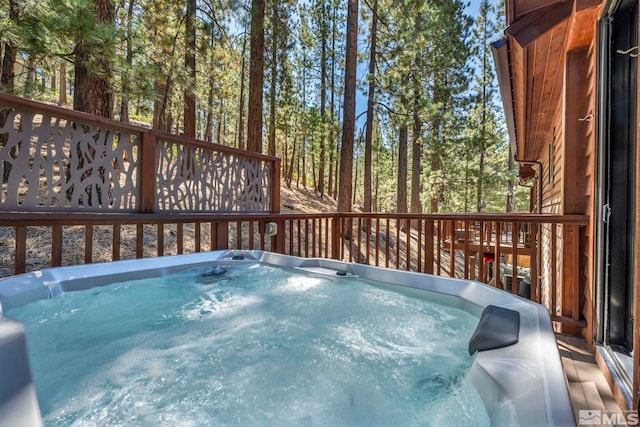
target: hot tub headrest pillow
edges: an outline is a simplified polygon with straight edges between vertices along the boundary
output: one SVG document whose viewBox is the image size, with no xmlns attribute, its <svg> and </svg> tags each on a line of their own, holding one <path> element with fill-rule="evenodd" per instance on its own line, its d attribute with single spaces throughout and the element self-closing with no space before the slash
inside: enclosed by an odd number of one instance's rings
<svg viewBox="0 0 640 427">
<path fill-rule="evenodd" d="M 470 355 L 478 351 L 490 350 L 505 347 L 517 343 L 519 338 L 520 313 L 516 311 L 496 306 L 488 305 L 483 311 L 479 322 L 469 342 L 469 346 L 468 350 Z"/>
</svg>

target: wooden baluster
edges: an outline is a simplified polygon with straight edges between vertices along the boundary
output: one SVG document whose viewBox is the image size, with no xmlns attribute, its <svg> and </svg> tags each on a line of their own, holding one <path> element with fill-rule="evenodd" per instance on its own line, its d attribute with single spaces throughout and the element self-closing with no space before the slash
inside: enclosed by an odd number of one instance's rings
<svg viewBox="0 0 640 427">
<path fill-rule="evenodd" d="M 184 252 L 184 224 L 182 223 L 177 223 L 176 226 L 176 230 L 177 230 L 176 234 L 177 254 L 183 254 Z"/>
<path fill-rule="evenodd" d="M 315 258 L 316 256 L 316 230 L 316 220 L 314 217 L 311 224 L 312 228 L 312 234 L 311 232 L 312 240 L 312 257 Z"/>
<path fill-rule="evenodd" d="M 379 257 L 380 253 L 379 249 L 380 239 L 380 219 L 376 217 L 375 240 L 375 265 L 379 267 Z"/>
<path fill-rule="evenodd" d="M 449 263 L 450 277 L 456 277 L 455 253 L 455 230 L 456 226 L 455 221 L 451 220 L 449 223 L 450 234 L 449 251 L 450 256 Z"/>
<path fill-rule="evenodd" d="M 538 256 L 537 252 L 538 244 L 538 224 L 533 224 L 533 222 L 530 226 L 531 234 L 530 233 L 531 249 L 531 300 L 536 302 L 540 302 L 539 288 L 538 271 L 538 261 L 537 263 Z"/>
<path fill-rule="evenodd" d="M 289 255 L 294 255 L 294 221 L 292 220 L 288 220 L 287 222 L 288 226 L 289 246 Z"/>
<path fill-rule="evenodd" d="M 365 263 L 370 266 L 370 245 L 372 229 L 372 222 L 370 218 L 365 219 L 366 226 L 366 230 L 364 234 L 364 236 L 366 240 L 366 245 Z"/>
<path fill-rule="evenodd" d="M 575 224 L 570 226 L 573 234 L 572 257 L 572 266 L 573 278 L 572 283 L 573 287 L 572 310 L 572 319 L 576 321 L 580 319 L 580 284 L 580 234 L 579 232 L 580 226 Z"/>
<path fill-rule="evenodd" d="M 15 226 L 15 249 L 14 270 L 14 274 L 20 274 L 26 272 L 26 250 L 27 230 L 26 226 Z"/>
<path fill-rule="evenodd" d="M 266 245 L 265 237 L 265 233 L 264 226 L 265 228 L 265 223 L 263 222 L 262 224 L 258 223 L 259 233 L 259 246 L 261 250 L 265 250 L 265 243 Z M 250 233 L 250 243 L 253 244 L 255 235 L 251 232 Z M 250 220 L 249 224 L 251 225 L 254 222 Z"/>
<path fill-rule="evenodd" d="M 318 256 L 322 258 L 322 252 L 323 254 L 322 247 L 322 218 L 319 218 L 318 221 Z M 314 256 L 315 258 L 315 254 L 314 252 Z"/>
<path fill-rule="evenodd" d="M 52 228 L 52 237 L 51 260 L 51 266 L 53 267 L 62 266 L 62 251 L 63 243 L 62 226 L 58 225 L 54 225 Z"/>
<path fill-rule="evenodd" d="M 405 225 L 405 229 L 406 251 L 406 271 L 411 271 L 411 261 L 412 263 L 411 254 L 411 219 L 407 219 Z"/>
<path fill-rule="evenodd" d="M 113 227 L 112 251 L 112 261 L 116 261 L 120 259 L 120 254 L 121 232 L 121 226 L 118 224 L 114 224 Z"/>
<path fill-rule="evenodd" d="M 144 254 L 144 225 L 142 224 L 136 224 L 136 258 L 138 259 L 143 258 Z"/>
<path fill-rule="evenodd" d="M 254 250 L 254 244 L 255 234 L 254 225 L 254 221 L 249 221 L 249 237 L 248 241 L 250 250 Z M 264 230 L 261 230 L 260 234 L 263 234 Z"/>
<path fill-rule="evenodd" d="M 482 282 L 486 283 L 486 278 L 485 273 L 486 275 L 484 260 L 484 256 L 485 252 L 484 249 L 485 245 L 484 232 L 484 227 L 485 223 L 481 220 L 479 223 L 479 229 L 478 233 L 479 237 L 479 241 L 478 264 L 478 275 L 477 279 Z"/>
<path fill-rule="evenodd" d="M 441 275 L 442 263 L 442 256 L 441 252 L 444 245 L 444 239 L 443 232 L 442 221 L 438 220 L 437 225 L 438 240 L 437 251 L 437 275 Z"/>
<path fill-rule="evenodd" d="M 551 260 L 551 270 L 550 274 L 551 284 L 551 288 L 550 305 L 549 310 L 552 316 L 558 315 L 557 297 L 558 293 L 557 284 L 557 258 L 558 254 L 557 249 L 557 225 L 553 223 L 551 225 L 551 254 L 550 252 Z M 560 316 L 564 315 L 560 312 Z"/>
<path fill-rule="evenodd" d="M 158 223 L 157 226 L 157 256 L 163 256 L 164 254 L 164 224 L 162 223 Z M 213 241 L 214 232 L 213 231 L 213 223 L 212 225 L 212 234 L 211 232 L 212 240 L 212 249 L 215 247 Z"/>
<path fill-rule="evenodd" d="M 401 237 L 400 239 L 401 233 L 401 221 L 400 219 L 396 219 L 396 266 L 395 264 L 396 269 L 400 269 L 401 241 Z"/>
<path fill-rule="evenodd" d="M 202 252 L 201 245 L 201 223 L 197 221 L 194 225 L 194 229 L 195 237 L 194 235 L 195 243 L 195 252 L 198 253 Z"/>
<path fill-rule="evenodd" d="M 305 225 L 304 242 L 305 242 L 304 246 L 305 248 L 304 257 L 307 258 L 309 257 L 309 223 L 308 218 L 304 220 Z"/>
<path fill-rule="evenodd" d="M 512 292 L 514 295 L 518 295 L 520 291 L 519 287 L 518 278 L 518 240 L 519 235 L 517 232 L 517 225 L 514 221 L 511 224 L 512 256 Z"/>
<path fill-rule="evenodd" d="M 93 225 L 85 225 L 85 247 L 84 260 L 85 264 L 89 264 L 92 262 L 93 246 Z"/>
<path fill-rule="evenodd" d="M 417 221 L 417 261 L 416 270 L 417 272 L 421 272 L 423 271 L 422 260 L 422 222 L 419 218 Z"/>
<path fill-rule="evenodd" d="M 496 239 L 495 243 L 494 260 L 494 286 L 498 288 L 502 287 L 505 290 L 505 286 L 501 286 L 501 270 L 500 265 L 501 249 L 500 245 L 501 235 L 501 223 L 496 221 L 495 226 L 496 233 L 495 231 Z"/>
<path fill-rule="evenodd" d="M 389 260 L 390 254 L 390 220 L 388 217 L 386 220 L 386 231 L 385 236 L 386 240 L 385 249 L 385 257 L 386 255 L 385 266 L 387 268 L 389 268 L 390 264 Z"/>
<path fill-rule="evenodd" d="M 469 221 L 464 221 L 464 227 L 463 231 L 464 235 L 463 237 L 464 241 L 464 278 L 468 280 L 469 278 L 469 255 L 470 251 L 469 246 Z"/>
</svg>

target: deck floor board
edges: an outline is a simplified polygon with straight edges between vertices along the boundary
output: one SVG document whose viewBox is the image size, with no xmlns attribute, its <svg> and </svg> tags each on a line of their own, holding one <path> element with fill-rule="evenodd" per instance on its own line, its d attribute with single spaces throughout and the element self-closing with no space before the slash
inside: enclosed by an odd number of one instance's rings
<svg viewBox="0 0 640 427">
<path fill-rule="evenodd" d="M 567 382 L 576 422 L 579 420 L 579 410 L 619 411 L 620 409 L 606 380 L 603 373 L 599 369 L 586 341 L 575 337 L 559 334 L 555 334 Z"/>
</svg>

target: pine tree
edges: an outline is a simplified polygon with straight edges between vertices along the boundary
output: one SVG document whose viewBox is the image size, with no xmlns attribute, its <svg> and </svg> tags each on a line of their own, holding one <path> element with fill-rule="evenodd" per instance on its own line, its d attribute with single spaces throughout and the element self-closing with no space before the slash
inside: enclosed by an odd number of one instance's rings
<svg viewBox="0 0 640 427">
<path fill-rule="evenodd" d="M 342 141 L 340 155 L 338 205 L 338 212 L 350 212 L 352 209 L 351 202 L 352 190 L 354 137 L 355 131 L 355 104 L 357 53 L 358 15 L 358 0 L 348 0 L 346 41 L 345 64 L 345 78 Z"/>
</svg>

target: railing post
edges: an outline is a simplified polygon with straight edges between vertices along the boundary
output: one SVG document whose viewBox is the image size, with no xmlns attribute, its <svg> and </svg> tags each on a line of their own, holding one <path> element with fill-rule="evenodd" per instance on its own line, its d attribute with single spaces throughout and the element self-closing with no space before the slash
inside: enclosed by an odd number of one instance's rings
<svg viewBox="0 0 640 427">
<path fill-rule="evenodd" d="M 271 202 L 271 213 L 280 213 L 280 203 L 281 205 L 280 196 L 280 188 L 281 166 L 281 159 L 275 159 L 273 163 L 272 173 Z"/>
<path fill-rule="evenodd" d="M 138 185 L 139 185 L 140 197 L 138 208 L 138 213 L 154 213 L 155 209 L 156 183 L 156 145 L 157 140 L 155 134 L 148 132 L 143 132 L 140 148 L 140 169 Z"/>
</svg>

